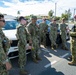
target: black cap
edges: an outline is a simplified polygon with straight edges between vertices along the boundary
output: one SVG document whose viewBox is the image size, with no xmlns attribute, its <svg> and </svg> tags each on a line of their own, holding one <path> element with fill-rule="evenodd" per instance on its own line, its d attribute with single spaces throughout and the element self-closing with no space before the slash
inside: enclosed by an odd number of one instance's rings
<svg viewBox="0 0 76 75">
<path fill-rule="evenodd" d="M 24 20 L 28 20 L 22 16 L 20 16 L 18 20 L 19 21 L 21 21 L 23 19 Z"/>
</svg>

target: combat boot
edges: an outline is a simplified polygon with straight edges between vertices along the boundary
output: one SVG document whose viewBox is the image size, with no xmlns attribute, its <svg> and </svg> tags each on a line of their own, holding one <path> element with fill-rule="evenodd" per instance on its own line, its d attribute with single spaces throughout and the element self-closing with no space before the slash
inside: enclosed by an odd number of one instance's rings
<svg viewBox="0 0 76 75">
<path fill-rule="evenodd" d="M 71 65 L 76 65 L 76 63 L 72 61 L 67 64 Z"/>
<path fill-rule="evenodd" d="M 51 45 L 51 49 L 54 50 L 54 45 Z"/>
<path fill-rule="evenodd" d="M 48 48 L 46 47 L 48 46 L 44 45 L 45 48 Z"/>
<path fill-rule="evenodd" d="M 55 50 L 54 47 L 51 47 L 52 50 Z"/>
<path fill-rule="evenodd" d="M 72 60 L 72 56 L 69 56 L 68 58 L 71 62 Z"/>
<path fill-rule="evenodd" d="M 61 49 L 65 50 L 65 47 L 62 46 Z"/>
<path fill-rule="evenodd" d="M 20 75 L 27 75 L 29 73 L 25 70 L 21 71 L 20 70 Z"/>
<path fill-rule="evenodd" d="M 57 45 L 54 45 L 54 49 L 57 49 Z"/>
<path fill-rule="evenodd" d="M 66 50 L 68 51 L 69 50 L 66 46 L 65 49 Z"/>
<path fill-rule="evenodd" d="M 38 56 L 35 58 L 38 60 L 43 60 Z"/>
<path fill-rule="evenodd" d="M 38 63 L 38 60 L 35 58 L 33 58 L 33 62 L 36 63 Z"/>
</svg>

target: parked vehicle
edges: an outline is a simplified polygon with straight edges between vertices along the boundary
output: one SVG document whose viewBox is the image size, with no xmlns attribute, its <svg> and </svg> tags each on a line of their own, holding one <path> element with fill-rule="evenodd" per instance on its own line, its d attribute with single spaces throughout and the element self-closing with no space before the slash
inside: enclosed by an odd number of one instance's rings
<svg viewBox="0 0 76 75">
<path fill-rule="evenodd" d="M 18 41 L 16 37 L 16 33 L 17 29 L 16 28 L 18 24 L 19 23 L 15 20 L 11 19 L 6 19 L 6 23 L 3 29 L 3 31 L 6 37 L 8 37 L 8 39 L 12 41 L 11 46 L 7 54 L 8 54 L 9 59 L 15 58 L 18 57 L 18 46 L 17 48 Z M 29 49 L 27 52 L 28 55 L 29 51 Z"/>
<path fill-rule="evenodd" d="M 18 41 L 16 37 L 16 28 L 18 24 L 19 23 L 15 20 L 10 19 L 6 19 L 6 23 L 3 29 L 3 33 L 4 32 L 6 37 L 8 37 L 8 39 L 12 41 L 11 46 L 8 52 L 8 56 L 11 58 L 9 59 L 17 57 L 18 53 L 18 46 L 17 48 Z"/>
</svg>

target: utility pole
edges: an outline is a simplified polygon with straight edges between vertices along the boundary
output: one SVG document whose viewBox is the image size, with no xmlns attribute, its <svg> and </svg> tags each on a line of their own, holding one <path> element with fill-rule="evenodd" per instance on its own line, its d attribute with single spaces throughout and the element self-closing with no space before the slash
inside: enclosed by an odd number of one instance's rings
<svg viewBox="0 0 76 75">
<path fill-rule="evenodd" d="M 70 9 L 68 9 L 68 22 L 69 24 L 70 16 L 69 18 L 70 13 Z"/>
<path fill-rule="evenodd" d="M 55 16 L 56 18 L 56 13 L 57 7 L 57 3 L 55 3 Z"/>
<path fill-rule="evenodd" d="M 76 8 L 74 8 L 73 19 L 75 15 Z M 74 20 L 75 20 L 75 19 L 74 18 Z"/>
<path fill-rule="evenodd" d="M 76 9 L 74 7 L 74 11 L 73 18 L 75 15 L 75 11 Z"/>
</svg>

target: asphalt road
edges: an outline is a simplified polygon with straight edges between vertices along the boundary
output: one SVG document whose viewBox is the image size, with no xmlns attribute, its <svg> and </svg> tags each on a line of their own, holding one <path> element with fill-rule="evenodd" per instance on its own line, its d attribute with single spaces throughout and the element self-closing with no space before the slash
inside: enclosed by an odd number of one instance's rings
<svg viewBox="0 0 76 75">
<path fill-rule="evenodd" d="M 67 43 L 69 50 L 69 51 L 63 50 L 59 48 L 56 50 L 51 50 L 49 46 L 47 49 L 43 48 L 41 48 L 41 52 L 40 56 L 42 59 L 43 60 L 38 62 L 40 63 L 37 64 L 32 61 L 31 54 L 27 55 L 27 62 L 25 68 L 29 73 L 28 75 L 75 75 L 76 73 L 76 66 L 72 66 L 68 65 L 69 60 L 67 59 L 71 53 L 70 54 L 70 43 L 69 42 Z M 19 69 L 18 62 L 18 58 L 13 59 L 11 60 L 13 67 L 10 71 L 10 75 L 19 75 Z"/>
</svg>

